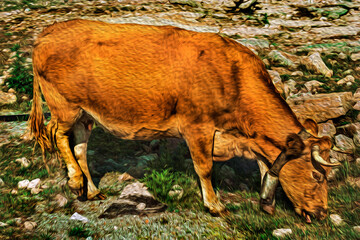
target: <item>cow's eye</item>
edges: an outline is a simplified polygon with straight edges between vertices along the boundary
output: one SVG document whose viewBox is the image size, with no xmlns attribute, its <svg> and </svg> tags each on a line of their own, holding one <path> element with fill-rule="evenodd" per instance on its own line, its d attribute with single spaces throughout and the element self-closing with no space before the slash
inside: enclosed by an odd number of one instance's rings
<svg viewBox="0 0 360 240">
<path fill-rule="evenodd" d="M 312 177 L 318 182 L 323 182 L 324 180 L 324 175 L 320 173 L 317 171 L 312 171 Z"/>
</svg>

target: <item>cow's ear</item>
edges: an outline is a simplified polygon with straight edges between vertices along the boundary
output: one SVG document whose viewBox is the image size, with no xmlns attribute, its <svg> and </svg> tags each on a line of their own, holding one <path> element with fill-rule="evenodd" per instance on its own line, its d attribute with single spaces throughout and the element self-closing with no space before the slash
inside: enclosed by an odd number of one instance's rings
<svg viewBox="0 0 360 240">
<path fill-rule="evenodd" d="M 301 154 L 305 147 L 305 145 L 301 138 L 296 134 L 291 134 L 287 136 L 286 143 L 286 150 L 285 155 L 286 153 L 287 158 L 292 159 L 292 158 L 296 158 Z"/>
<path fill-rule="evenodd" d="M 319 131 L 317 123 L 312 119 L 306 119 L 303 123 L 304 128 L 310 133 L 314 136 L 318 136 L 318 131 Z"/>
</svg>

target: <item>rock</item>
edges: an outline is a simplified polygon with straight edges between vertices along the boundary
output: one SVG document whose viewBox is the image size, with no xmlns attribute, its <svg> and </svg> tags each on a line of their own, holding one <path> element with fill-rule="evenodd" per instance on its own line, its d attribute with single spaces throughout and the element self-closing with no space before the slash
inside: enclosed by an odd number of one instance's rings
<svg viewBox="0 0 360 240">
<path fill-rule="evenodd" d="M 335 140 L 336 146 L 343 150 L 348 151 L 353 151 L 355 150 L 355 146 L 353 140 L 350 138 L 342 134 L 338 134 L 340 135 L 335 136 Z"/>
<path fill-rule="evenodd" d="M 339 168 L 331 168 L 331 169 L 327 177 L 327 179 L 329 182 L 334 181 L 336 180 L 336 176 L 339 171 Z"/>
<path fill-rule="evenodd" d="M 277 29 L 263 28 L 256 27 L 250 26 L 239 25 L 235 25 L 235 26 L 226 27 L 222 28 L 220 32 L 229 36 L 236 36 L 236 35 L 244 37 L 251 37 L 267 35 L 269 36 L 278 35 L 285 32 Z"/>
<path fill-rule="evenodd" d="M 31 190 L 31 194 L 35 195 L 38 194 L 43 191 L 43 189 L 37 188 L 32 188 Z"/>
<path fill-rule="evenodd" d="M 121 174 L 118 178 L 118 181 L 121 182 L 129 181 L 134 179 L 132 176 L 127 173 L 125 173 Z"/>
<path fill-rule="evenodd" d="M 356 53 L 351 54 L 350 58 L 351 58 L 352 61 L 356 61 L 360 60 L 360 52 Z"/>
<path fill-rule="evenodd" d="M 16 93 L 16 91 L 12 88 L 11 87 L 8 91 L 8 93 Z"/>
<path fill-rule="evenodd" d="M 40 179 L 38 178 L 36 179 L 35 179 L 29 182 L 28 187 L 27 185 L 27 189 L 31 189 L 38 188 L 40 184 Z"/>
<path fill-rule="evenodd" d="M 277 18 L 279 19 L 272 19 L 270 22 L 271 26 L 278 28 L 278 27 L 293 28 L 305 28 L 306 31 L 308 31 L 312 28 L 310 27 L 328 27 L 333 26 L 333 24 L 329 22 L 324 21 L 304 20 L 289 20 L 281 19 Z"/>
<path fill-rule="evenodd" d="M 239 189 L 242 191 L 244 191 L 248 192 L 250 190 L 248 186 L 244 183 L 240 183 L 239 185 Z"/>
<path fill-rule="evenodd" d="M 21 157 L 23 158 L 19 158 L 14 161 L 20 163 L 22 167 L 26 168 L 30 165 L 30 161 L 25 157 Z"/>
<path fill-rule="evenodd" d="M 122 175 L 121 173 L 117 172 L 107 172 L 100 180 L 99 185 L 99 189 L 117 185 L 120 184 L 119 179 Z"/>
<path fill-rule="evenodd" d="M 313 91 L 317 92 L 318 88 L 322 85 L 324 84 L 316 80 L 312 80 L 310 81 L 309 81 L 304 84 L 306 88 L 308 91 L 309 92 L 313 92 Z"/>
<path fill-rule="evenodd" d="M 67 198 L 61 194 L 57 194 L 54 199 L 59 207 L 64 207 L 68 202 Z"/>
<path fill-rule="evenodd" d="M 287 58 L 285 56 L 283 53 L 277 50 L 272 50 L 268 55 L 269 58 L 274 62 L 279 64 L 283 66 L 295 68 L 296 66 L 294 62 Z"/>
<path fill-rule="evenodd" d="M 336 133 L 336 129 L 334 125 L 332 120 L 330 120 L 325 123 L 322 123 L 318 124 L 319 129 L 318 136 L 321 137 L 326 136 L 333 137 Z"/>
<path fill-rule="evenodd" d="M 360 101 L 357 101 L 355 105 L 353 107 L 354 110 L 358 110 L 359 112 L 360 108 Z"/>
<path fill-rule="evenodd" d="M 354 159 L 352 155 L 344 153 L 339 152 L 332 150 L 330 150 L 330 159 L 335 159 L 340 162 L 349 161 L 347 162 L 352 162 Z"/>
<path fill-rule="evenodd" d="M 354 226 L 353 229 L 356 233 L 360 233 L 360 226 Z"/>
<path fill-rule="evenodd" d="M 187 5 L 191 7 L 199 7 L 200 5 L 200 4 L 193 0 L 169 0 L 170 3 L 175 4 L 183 5 Z"/>
<path fill-rule="evenodd" d="M 256 50 L 260 50 L 271 47 L 270 46 L 270 42 L 269 41 L 264 39 L 249 38 L 246 38 L 242 39 L 236 39 L 236 41 L 249 48 L 252 48 Z"/>
<path fill-rule="evenodd" d="M 337 226 L 342 225 L 343 223 L 343 219 L 341 218 L 342 217 L 336 214 L 330 214 L 330 219 L 333 224 Z"/>
<path fill-rule="evenodd" d="M 14 195 L 18 194 L 18 191 L 15 189 L 14 189 L 10 192 L 13 196 Z"/>
<path fill-rule="evenodd" d="M 308 119 L 308 118 L 313 119 L 317 122 L 322 122 L 345 115 L 347 111 L 351 109 L 350 103 L 352 99 L 352 92 L 342 92 L 340 93 L 319 94 L 313 95 L 307 95 L 294 96 L 287 99 L 287 102 L 294 112 L 298 118 L 302 121 Z"/>
<path fill-rule="evenodd" d="M 273 83 L 278 92 L 281 94 L 284 92 L 284 83 L 283 85 L 282 80 L 279 73 L 276 71 L 272 70 L 268 70 L 268 74 L 269 73 Z"/>
<path fill-rule="evenodd" d="M 27 188 L 30 182 L 30 181 L 26 179 L 26 180 L 19 181 L 18 184 L 18 188 L 21 189 Z"/>
<path fill-rule="evenodd" d="M 245 10 L 250 8 L 256 4 L 257 0 L 248 0 L 248 1 L 241 3 L 239 6 L 240 9 Z"/>
<path fill-rule="evenodd" d="M 8 224 L 1 222 L 0 223 L 0 227 L 4 227 L 8 226 Z"/>
<path fill-rule="evenodd" d="M 170 198 L 176 199 L 179 200 L 182 198 L 184 192 L 183 188 L 179 185 L 173 185 L 171 189 L 168 194 Z"/>
<path fill-rule="evenodd" d="M 357 89 L 354 94 L 353 99 L 355 102 L 358 101 L 360 101 L 360 88 L 357 88 Z"/>
<path fill-rule="evenodd" d="M 226 14 L 222 13 L 215 13 L 211 15 L 213 16 L 211 17 L 213 17 L 217 19 L 228 19 L 229 18 Z"/>
<path fill-rule="evenodd" d="M 26 221 L 25 223 L 24 221 L 24 228 L 29 231 L 31 231 L 37 227 L 37 223 L 35 222 L 30 221 Z"/>
<path fill-rule="evenodd" d="M 5 93 L 0 90 L 0 106 L 9 105 L 7 104 L 12 104 L 16 103 L 17 99 L 16 95 L 13 93 Z"/>
<path fill-rule="evenodd" d="M 4 181 L 0 178 L 0 187 L 5 185 Z"/>
<path fill-rule="evenodd" d="M 76 212 L 70 217 L 70 220 L 74 220 L 83 222 L 84 223 L 88 222 L 89 220 L 85 217 L 81 215 Z"/>
<path fill-rule="evenodd" d="M 358 27 L 352 26 L 336 26 L 332 27 L 326 27 L 316 28 L 312 28 L 309 32 L 322 39 L 327 38 L 335 38 L 347 36 L 355 36 L 357 35 L 359 31 Z"/>
<path fill-rule="evenodd" d="M 357 133 L 353 135 L 353 141 L 355 145 L 355 146 L 359 148 L 360 146 L 360 134 L 357 134 Z"/>
<path fill-rule="evenodd" d="M 274 237 L 282 238 L 287 236 L 291 234 L 292 234 L 292 230 L 290 229 L 277 229 L 275 230 L 274 230 L 272 234 L 273 234 Z"/>
<path fill-rule="evenodd" d="M 346 77 L 338 81 L 337 84 L 340 85 L 346 84 L 350 82 L 353 83 L 355 82 L 355 78 L 351 75 L 347 75 Z"/>
<path fill-rule="evenodd" d="M 342 59 L 343 60 L 347 59 L 347 55 L 345 53 L 341 52 L 340 54 L 339 52 L 338 58 Z"/>
<path fill-rule="evenodd" d="M 144 210 L 146 208 L 146 204 L 144 203 L 138 203 L 140 204 L 136 205 L 136 209 L 142 211 L 140 210 Z"/>
<path fill-rule="evenodd" d="M 291 73 L 291 76 L 304 76 L 304 73 L 301 71 L 295 71 Z"/>
<path fill-rule="evenodd" d="M 104 212 L 104 213 L 99 216 L 101 218 L 113 218 L 124 215 L 130 215 L 151 214 L 165 211 L 166 205 L 163 204 L 154 199 L 154 198 L 151 194 L 142 183 L 138 182 L 134 182 L 134 183 L 127 185 L 122 192 L 119 198 L 110 205 Z"/>
<path fill-rule="evenodd" d="M 156 153 L 152 153 L 152 154 L 143 155 L 139 157 L 137 157 L 138 162 L 137 165 L 138 166 L 147 166 L 149 162 L 153 161 L 154 160 L 158 159 L 158 155 Z"/>
<path fill-rule="evenodd" d="M 316 52 L 310 55 L 311 56 L 301 58 L 301 64 L 305 66 L 308 70 L 313 71 L 316 73 L 319 73 L 324 75 L 325 76 L 330 78 L 333 74 L 333 71 L 329 69 L 328 68 L 323 61 L 320 55 L 320 53 Z"/>
<path fill-rule="evenodd" d="M 295 94 L 297 91 L 296 85 L 297 85 L 296 81 L 295 81 L 291 79 L 287 81 L 284 84 L 284 90 L 285 98 L 286 98 Z"/>
</svg>

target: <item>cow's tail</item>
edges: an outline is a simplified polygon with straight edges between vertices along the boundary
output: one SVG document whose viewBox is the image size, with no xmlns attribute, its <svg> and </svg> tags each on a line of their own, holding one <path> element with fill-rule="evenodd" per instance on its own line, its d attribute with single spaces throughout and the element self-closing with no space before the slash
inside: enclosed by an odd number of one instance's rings
<svg viewBox="0 0 360 240">
<path fill-rule="evenodd" d="M 49 173 L 49 168 L 47 164 L 45 155 L 46 151 L 53 153 L 54 149 L 52 138 L 48 133 L 47 128 L 44 122 L 44 116 L 42 108 L 42 100 L 40 86 L 39 81 L 41 77 L 38 73 L 34 68 L 33 92 L 33 98 L 32 107 L 28 123 L 30 128 L 30 132 L 31 136 L 35 138 L 36 141 L 39 145 L 41 147 L 43 160 L 46 168 Z"/>
</svg>

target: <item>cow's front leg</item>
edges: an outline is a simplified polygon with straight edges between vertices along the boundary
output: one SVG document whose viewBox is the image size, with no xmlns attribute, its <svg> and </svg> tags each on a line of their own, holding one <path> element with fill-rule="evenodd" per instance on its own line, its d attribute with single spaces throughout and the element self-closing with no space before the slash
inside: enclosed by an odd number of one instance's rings
<svg viewBox="0 0 360 240">
<path fill-rule="evenodd" d="M 222 215 L 226 213 L 224 205 L 221 203 L 215 194 L 211 182 L 211 175 L 213 163 L 212 160 L 213 136 L 215 131 L 208 131 L 212 129 L 212 128 L 201 127 L 203 128 L 192 128 L 191 130 L 187 130 L 184 136 L 189 148 L 193 161 L 195 170 L 198 175 L 200 179 L 201 186 L 204 204 L 209 210 L 211 214 L 218 215 Z"/>
<path fill-rule="evenodd" d="M 98 188 L 94 184 L 91 177 L 88 167 L 86 153 L 87 155 L 87 145 L 91 132 L 93 124 L 93 121 L 84 116 L 73 126 L 74 142 L 74 151 L 75 157 L 82 171 L 86 177 L 87 181 L 87 193 L 82 200 L 91 199 L 97 198 L 100 199 L 106 199 L 105 195 L 101 194 Z"/>
</svg>

